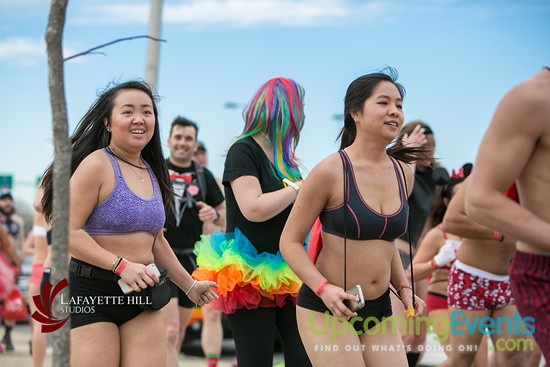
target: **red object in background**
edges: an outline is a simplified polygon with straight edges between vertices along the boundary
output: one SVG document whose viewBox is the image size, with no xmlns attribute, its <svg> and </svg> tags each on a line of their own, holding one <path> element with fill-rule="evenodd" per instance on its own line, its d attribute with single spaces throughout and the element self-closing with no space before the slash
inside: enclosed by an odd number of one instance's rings
<svg viewBox="0 0 550 367">
<path fill-rule="evenodd" d="M 514 182 L 510 188 L 505 192 L 505 195 L 509 198 L 519 203 L 519 197 L 518 195 L 516 183 Z"/>
<path fill-rule="evenodd" d="M 4 307 L 3 314 L 4 319 L 8 320 L 23 321 L 28 317 L 28 310 L 21 293 L 17 287 L 13 287 L 5 301 Z"/>
<path fill-rule="evenodd" d="M 321 229 L 322 225 L 318 217 L 311 230 L 308 242 L 308 254 L 315 265 L 318 257 L 323 245 L 321 233 Z"/>
</svg>

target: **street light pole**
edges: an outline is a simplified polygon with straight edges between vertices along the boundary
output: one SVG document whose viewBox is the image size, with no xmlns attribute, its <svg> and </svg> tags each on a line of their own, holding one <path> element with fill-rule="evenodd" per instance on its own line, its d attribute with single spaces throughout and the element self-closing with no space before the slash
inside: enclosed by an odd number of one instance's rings
<svg viewBox="0 0 550 367">
<path fill-rule="evenodd" d="M 147 46 L 146 61 L 144 79 L 151 87 L 153 92 L 157 94 L 158 65 L 159 63 L 160 43 L 152 39 L 148 39 Z M 151 0 L 151 6 L 148 35 L 156 39 L 160 39 L 162 19 L 162 12 L 163 0 Z"/>
</svg>

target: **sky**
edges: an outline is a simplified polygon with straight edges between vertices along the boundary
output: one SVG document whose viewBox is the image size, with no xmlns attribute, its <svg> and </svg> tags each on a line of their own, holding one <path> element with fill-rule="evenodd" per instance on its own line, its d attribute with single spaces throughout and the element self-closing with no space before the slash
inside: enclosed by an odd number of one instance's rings
<svg viewBox="0 0 550 367">
<path fill-rule="evenodd" d="M 335 116 L 341 115 L 346 88 L 357 77 L 389 65 L 396 68 L 407 92 L 404 102 L 405 122 L 420 119 L 431 125 L 437 142 L 436 156 L 449 170 L 474 161 L 480 142 L 500 99 L 515 85 L 528 78 L 550 62 L 550 0 L 217 0 L 164 0 L 160 50 L 158 82 L 160 128 L 165 151 L 171 121 L 180 114 L 200 124 L 199 139 L 205 141 L 210 157 L 210 167 L 216 176 L 222 176 L 225 150 L 244 125 L 240 109 L 264 82 L 273 77 L 282 76 L 294 79 L 304 87 L 306 120 L 297 150 L 305 172 L 339 147 L 336 140 L 342 121 Z M 0 0 L 0 81 L 2 85 L 0 131 L 0 175 L 14 175 L 13 193 L 16 199 L 31 202 L 36 181 L 53 158 L 52 137 L 52 117 L 49 97 L 45 36 L 50 4 L 47 0 Z M 100 92 L 110 83 L 144 77 L 147 43 L 144 38 L 109 45 L 96 53 L 69 60 L 64 64 L 65 86 L 70 134 Z M 117 39 L 148 34 L 150 0 L 69 0 L 63 39 L 64 58 Z M 239 108 L 227 108 L 228 103 Z"/>
</svg>

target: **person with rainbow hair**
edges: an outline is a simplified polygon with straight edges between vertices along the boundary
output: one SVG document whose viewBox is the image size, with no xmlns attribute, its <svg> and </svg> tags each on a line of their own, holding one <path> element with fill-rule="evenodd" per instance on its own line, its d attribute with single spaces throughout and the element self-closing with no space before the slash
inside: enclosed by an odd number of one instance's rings
<svg viewBox="0 0 550 367">
<path fill-rule="evenodd" d="M 292 207 L 302 185 L 302 179 L 295 151 L 304 122 L 304 88 L 292 80 L 281 76 L 269 80 L 262 85 L 245 107 L 243 113 L 245 124 L 243 131 L 228 150 L 222 181 L 225 188 L 227 228 L 226 234 L 219 233 L 203 237 L 195 246 L 198 267 L 193 274 L 196 279 L 217 280 L 219 297 L 213 306 L 226 314 L 232 328 L 239 367 L 272 367 L 275 341 L 277 330 L 282 341 L 286 367 L 305 367 L 311 365 L 306 354 L 297 329 L 295 301 L 301 282 L 284 260 L 279 250 L 280 236 Z"/>
</svg>

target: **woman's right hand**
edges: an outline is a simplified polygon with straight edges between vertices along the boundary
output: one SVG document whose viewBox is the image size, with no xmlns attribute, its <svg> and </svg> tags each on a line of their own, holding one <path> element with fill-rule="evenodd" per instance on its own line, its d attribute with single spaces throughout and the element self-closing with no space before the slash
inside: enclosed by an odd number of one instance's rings
<svg viewBox="0 0 550 367">
<path fill-rule="evenodd" d="M 321 299 L 334 316 L 339 317 L 343 317 L 349 320 L 351 318 L 357 316 L 357 313 L 352 311 L 344 304 L 344 300 L 355 301 L 359 301 L 358 297 L 352 294 L 346 293 L 344 289 L 339 287 L 332 284 L 328 284 L 324 289 L 321 295 Z"/>
<path fill-rule="evenodd" d="M 203 281 L 197 281 L 195 285 L 192 288 L 187 295 L 190 300 L 199 306 L 203 306 L 209 303 L 215 299 L 220 297 L 211 289 L 220 287 L 214 282 L 206 280 Z"/>
<path fill-rule="evenodd" d="M 120 275 L 121 279 L 125 282 L 136 292 L 138 292 L 148 287 L 148 286 L 152 286 L 156 283 L 158 283 L 159 279 L 157 275 L 153 273 L 154 272 L 146 267 L 148 266 L 138 263 L 134 263 L 128 261 L 128 262 L 124 269 Z"/>
<path fill-rule="evenodd" d="M 404 134 L 404 135 L 401 140 L 403 145 L 413 147 L 420 147 L 427 143 L 427 137 L 426 139 L 425 129 L 419 124 L 418 123 L 410 134 Z"/>
<path fill-rule="evenodd" d="M 441 247 L 438 253 L 434 256 L 433 260 L 434 264 L 438 267 L 447 266 L 451 264 L 456 258 L 456 251 L 452 244 L 453 243 L 447 243 Z"/>
</svg>

